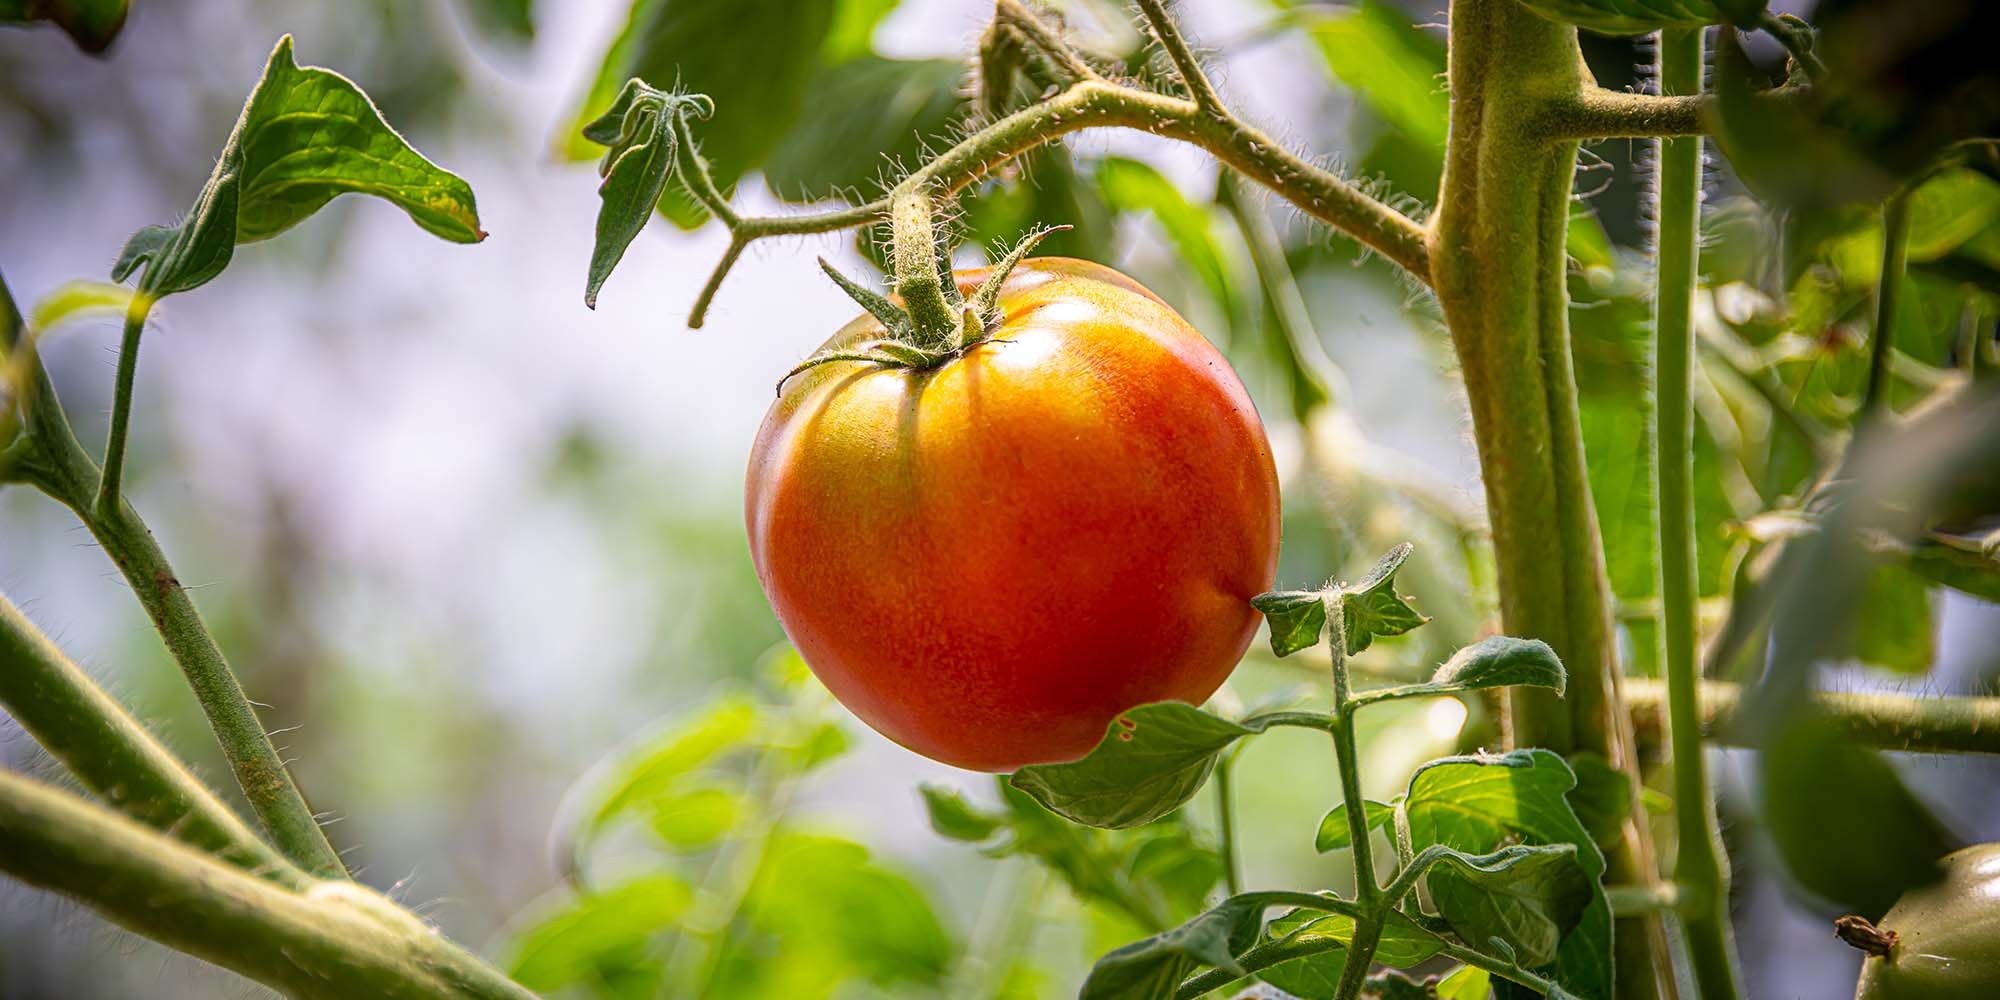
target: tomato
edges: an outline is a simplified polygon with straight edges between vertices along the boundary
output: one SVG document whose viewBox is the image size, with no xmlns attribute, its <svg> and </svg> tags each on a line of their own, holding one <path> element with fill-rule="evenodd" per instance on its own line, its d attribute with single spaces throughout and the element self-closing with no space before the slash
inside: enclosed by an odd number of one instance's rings
<svg viewBox="0 0 2000 1000">
<path fill-rule="evenodd" d="M 1879 926 L 1887 955 L 1871 954 L 1864 962 L 1856 994 L 1857 1000 L 1990 1000 L 2000 996 L 2000 844 L 1982 844 L 1956 851 L 1939 861 L 1945 875 L 1939 883 L 1907 892 L 1885 915 Z"/>
<path fill-rule="evenodd" d="M 1037 258 L 1024 261 L 1003 283 L 991 337 L 927 370 L 844 360 L 820 365 L 788 378 L 758 433 L 747 474 L 746 513 L 751 552 L 764 591 L 790 639 L 825 686 L 857 716 L 905 748 L 961 768 L 997 771 L 1085 756 L 1120 712 L 1154 700 L 1200 703 L 1224 681 L 1253 637 L 1259 618 L 1248 602 L 1273 582 L 1279 535 L 1279 489 L 1268 442 L 1252 403 L 1221 353 L 1159 298 L 1123 274 L 1082 260 Z M 849 347 L 886 336 L 878 320 L 863 315 L 835 334 L 824 349 Z M 967 295 L 986 272 L 955 274 Z"/>
</svg>

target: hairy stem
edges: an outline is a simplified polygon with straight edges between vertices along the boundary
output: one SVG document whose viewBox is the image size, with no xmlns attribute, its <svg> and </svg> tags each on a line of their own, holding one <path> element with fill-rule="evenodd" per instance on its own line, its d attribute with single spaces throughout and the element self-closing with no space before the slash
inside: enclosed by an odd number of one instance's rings
<svg viewBox="0 0 2000 1000">
<path fill-rule="evenodd" d="M 279 849 L 295 863 L 319 877 L 345 878 L 346 872 L 272 744 L 242 688 L 155 540 L 131 504 L 116 494 L 108 507 L 98 507 L 103 475 L 78 441 L 40 362 L 33 366 L 34 390 L 27 429 L 32 445 L 21 473 L 43 491 L 71 509 L 108 554 L 132 588 L 196 696 L 251 807 Z M 10 296 L 0 283 L 9 343 L 25 328 Z"/>
<path fill-rule="evenodd" d="M 1210 114 L 1192 102 L 1091 77 L 1074 83 L 1057 95 L 992 122 L 910 174 L 886 196 L 866 204 L 819 214 L 771 217 L 717 215 L 732 232 L 731 246 L 690 315 L 690 326 L 700 327 L 714 291 L 747 244 L 767 237 L 834 232 L 874 223 L 889 217 L 894 199 L 907 192 L 927 191 L 936 197 L 954 194 L 1018 156 L 1073 132 L 1096 127 L 1129 128 L 1194 144 L 1253 181 L 1267 187 L 1309 215 L 1349 235 L 1426 283 L 1432 280 L 1424 227 L 1332 172 L 1312 164 L 1234 116 Z M 712 211 L 724 201 L 712 184 L 702 183 L 708 172 L 684 166 L 676 175 L 690 180 L 690 192 Z M 681 136 L 684 155 L 700 162 L 690 135 Z"/>
<path fill-rule="evenodd" d="M 1950 696 L 1920 696 L 1886 693 L 1814 692 L 1810 697 L 1810 709 L 1856 744 L 1887 750 L 1927 753 L 2000 754 L 2000 697 Z M 1756 746 L 1756 735 L 1739 731 L 1736 725 L 1743 691 L 1734 683 L 1711 681 L 1700 684 L 1697 721 L 1704 737 L 1728 746 Z M 1665 733 L 1666 686 L 1659 681 L 1634 678 L 1627 683 L 1629 704 L 1640 732 L 1651 738 Z"/>
<path fill-rule="evenodd" d="M 892 205 L 893 259 L 896 290 L 910 316 L 920 347 L 934 349 L 949 347 L 956 339 L 960 324 L 945 291 L 937 262 L 938 243 L 934 232 L 929 194 L 920 187 L 905 191 L 899 191 Z"/>
<path fill-rule="evenodd" d="M 255 835 L 163 746 L 44 635 L 9 601 L 0 597 L 0 704 L 17 723 L 91 790 L 129 817 L 292 890 L 305 887 L 308 877 Z"/>
<path fill-rule="evenodd" d="M 1679 913 L 1696 983 L 1704 1000 L 1729 1000 L 1740 995 L 1728 910 L 1728 871 L 1718 829 L 1698 719 L 1698 597 L 1693 489 L 1693 423 L 1694 341 L 1690 310 L 1696 279 L 1702 144 L 1700 137 L 1662 140 L 1656 179 L 1657 285 L 1654 306 L 1656 349 L 1656 530 L 1660 578 L 1662 664 L 1667 685 L 1678 835 L 1674 874 L 1684 897 Z M 1697 28 L 1662 30 L 1658 44 L 1662 92 L 1671 95 L 1694 95 L 1701 90 L 1703 31 Z"/>
<path fill-rule="evenodd" d="M 1360 914 L 1356 918 L 1348 955 L 1334 993 L 1335 1000 L 1350 1000 L 1358 996 L 1380 940 L 1387 909 L 1393 906 L 1377 879 L 1372 858 L 1372 843 L 1361 786 L 1353 718 L 1357 705 L 1351 692 L 1346 653 L 1344 596 L 1336 592 L 1327 600 L 1328 642 L 1332 657 L 1333 705 L 1331 735 L 1335 748 L 1345 816 L 1349 830 L 1349 846 Z"/>
<path fill-rule="evenodd" d="M 1503 622 L 1508 634 L 1547 640 L 1568 668 L 1568 694 L 1516 688 L 1512 695 L 1512 741 L 1563 752 L 1594 751 L 1635 774 L 1628 724 L 1619 701 L 1613 629 L 1601 545 L 1585 469 L 1567 320 L 1566 235 L 1577 143 L 1543 139 L 1534 126 L 1548 108 L 1573 99 L 1587 80 L 1574 29 L 1542 18 L 1512 0 L 1456 0 L 1451 4 L 1448 61 L 1451 114 L 1442 192 L 1429 236 L 1435 285 L 1464 375 L 1491 522 Z M 1666 976 L 1664 927 L 1657 919 L 1619 922 L 1618 996 L 1657 997 Z M 1645 828 L 1630 820 L 1606 850 L 1609 879 L 1644 884 L 1657 879 Z"/>
<path fill-rule="evenodd" d="M 533 1000 L 531 994 L 378 894 L 346 882 L 317 883 L 306 892 L 294 892 L 230 866 L 165 835 L 58 790 L 12 774 L 0 773 L 0 870 L 28 884 L 74 898 L 121 926 L 233 971 L 301 1000 L 350 1000 L 360 997 L 400 1000 Z"/>
<path fill-rule="evenodd" d="M 1167 13 L 1165 0 L 1138 0 L 1138 5 L 1155 37 L 1174 65 L 1190 97 L 1197 107 L 1213 115 L 1225 115 L 1226 111 L 1222 102 L 1182 34 Z"/>
</svg>

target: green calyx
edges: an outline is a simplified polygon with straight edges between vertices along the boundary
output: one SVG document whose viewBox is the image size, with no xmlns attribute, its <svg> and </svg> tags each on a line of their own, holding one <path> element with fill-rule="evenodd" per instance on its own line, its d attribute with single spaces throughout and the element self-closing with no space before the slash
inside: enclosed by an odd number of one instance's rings
<svg viewBox="0 0 2000 1000">
<path fill-rule="evenodd" d="M 1009 254 L 994 265 L 970 298 L 961 297 L 951 273 L 949 254 L 941 249 L 935 255 L 939 286 L 950 319 L 939 317 L 921 323 L 906 306 L 845 276 L 823 258 L 818 263 L 829 278 L 887 330 L 887 337 L 819 351 L 787 372 L 775 388 L 781 396 L 785 385 L 801 372 L 832 362 L 853 361 L 914 370 L 928 370 L 960 356 L 975 345 L 990 340 L 999 320 L 998 296 L 1008 276 L 1044 237 L 1069 226 L 1036 229 L 1020 240 Z"/>
</svg>

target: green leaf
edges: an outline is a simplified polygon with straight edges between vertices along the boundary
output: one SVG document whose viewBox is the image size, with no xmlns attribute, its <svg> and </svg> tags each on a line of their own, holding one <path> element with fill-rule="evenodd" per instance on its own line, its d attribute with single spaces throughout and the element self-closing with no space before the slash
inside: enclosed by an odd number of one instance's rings
<svg viewBox="0 0 2000 1000">
<path fill-rule="evenodd" d="M 583 127 L 582 136 L 609 148 L 600 162 L 600 206 L 585 295 L 586 306 L 594 309 L 600 289 L 653 212 L 676 169 L 677 126 L 688 117 L 707 118 L 713 109 L 706 96 L 670 94 L 654 89 L 640 79 L 630 79 L 606 113 Z"/>
<path fill-rule="evenodd" d="M 296 65 L 290 35 L 279 40 L 203 191 L 179 227 L 146 227 L 129 239 L 112 272 L 119 282 L 143 267 L 139 289 L 157 297 L 196 288 L 225 269 L 237 244 L 270 238 L 301 221 L 341 193 L 356 192 L 380 197 L 402 207 L 419 226 L 447 240 L 469 244 L 483 239 L 471 189 L 462 179 L 436 166 L 414 150 L 384 121 L 370 99 L 346 78 L 327 70 Z"/>
<path fill-rule="evenodd" d="M 1407 542 L 1392 547 L 1358 583 L 1342 585 L 1341 592 L 1347 655 L 1358 654 L 1370 646 L 1375 638 L 1404 634 L 1428 622 L 1429 618 L 1418 613 L 1408 603 L 1408 598 L 1397 595 L 1394 588 L 1394 576 L 1414 548 Z"/>
<path fill-rule="evenodd" d="M 744 914 L 751 925 L 776 939 L 779 952 L 826 950 L 857 973 L 879 985 L 939 982 L 953 960 L 953 947 L 923 888 L 906 876 L 874 861 L 865 846 L 835 837 L 788 833 L 773 837 L 745 899 Z"/>
<path fill-rule="evenodd" d="M 728 193 L 742 175 L 760 165 L 798 118 L 834 17 L 835 0 L 633 0 L 625 27 L 611 45 L 575 119 L 572 135 L 611 108 L 626 80 L 637 77 L 658 90 L 705 94 L 712 99 L 718 113 L 695 134 L 718 187 Z M 670 188 L 660 207 L 670 220 L 686 229 L 699 225 L 707 215 L 683 191 Z M 588 145 L 573 139 L 565 148 L 573 160 L 596 155 Z"/>
<path fill-rule="evenodd" d="M 687 884 L 672 876 L 660 875 L 635 878 L 605 892 L 581 895 L 529 926 L 515 938 L 508 975 L 536 992 L 553 992 L 574 984 L 594 983 L 615 976 L 618 971 L 637 968 L 649 960 L 653 937 L 682 918 L 694 896 Z"/>
<path fill-rule="evenodd" d="M 947 839 L 970 842 L 984 842 L 1006 825 L 1006 817 L 978 809 L 969 803 L 956 790 L 924 783 L 919 789 L 923 799 L 932 829 Z"/>
<path fill-rule="evenodd" d="M 764 179 L 771 190 L 786 200 L 808 202 L 842 197 L 859 204 L 883 193 L 903 172 L 920 164 L 927 151 L 942 149 L 965 116 L 966 102 L 960 90 L 966 68 L 957 60 L 899 60 L 866 55 L 820 70 L 810 85 L 815 111 L 805 116 L 778 142 L 763 165 Z"/>
<path fill-rule="evenodd" d="M 535 39 L 535 30 L 533 12 L 534 0 L 461 0 L 475 28 L 490 38 L 516 46 L 525 46 Z"/>
<path fill-rule="evenodd" d="M 106 49 L 119 33 L 127 16 L 128 0 L 0 0 L 0 25 L 29 23 L 39 20 L 51 22 L 68 34 L 79 48 L 87 52 L 98 53 Z"/>
<path fill-rule="evenodd" d="M 1517 686 L 1552 688 L 1559 694 L 1563 692 L 1566 678 L 1562 665 L 1551 647 L 1539 640 L 1525 640 L 1504 636 L 1490 636 L 1457 652 L 1438 668 L 1429 682 L 1369 690 L 1355 698 L 1358 704 L 1414 697 L 1432 697 L 1484 689 Z"/>
<path fill-rule="evenodd" d="M 1282 657 L 1316 646 L 1324 634 L 1326 622 L 1326 594 L 1319 592 L 1289 592 L 1267 592 L 1252 599 L 1252 605 L 1265 615 L 1270 628 L 1270 641 L 1275 656 Z"/>
<path fill-rule="evenodd" d="M 1257 973 L 1259 979 L 1302 1000 L 1327 1000 L 1334 996 L 1354 933 L 1354 920 L 1347 916 L 1298 908 L 1271 921 L 1264 932 L 1267 942 L 1284 952 L 1299 951 L 1301 956 L 1272 965 Z M 1438 939 L 1422 930 L 1401 912 L 1392 911 L 1384 925 L 1373 961 L 1394 968 L 1411 968 L 1435 956 L 1442 947 Z"/>
<path fill-rule="evenodd" d="M 1071 763 L 1023 767 L 1011 776 L 1008 782 L 1060 816 L 1092 827 L 1122 829 L 1153 821 L 1186 803 L 1206 781 L 1215 766 L 1217 755 L 1237 740 L 1260 732 L 1265 728 L 1253 720 L 1240 725 L 1177 701 L 1142 705 L 1113 720 L 1100 744 L 1087 757 Z"/>
<path fill-rule="evenodd" d="M 1331 11 L 1292 0 L 1286 0 L 1287 8 L 1315 11 L 1315 16 L 1306 22 L 1308 34 L 1318 46 L 1331 73 L 1359 94 L 1371 111 L 1427 151 L 1440 157 L 1445 147 L 1448 99 L 1439 75 L 1444 67 L 1444 46 L 1415 27 L 1401 11 L 1375 0 Z"/>
<path fill-rule="evenodd" d="M 1241 974 L 1235 955 L 1255 942 L 1265 904 L 1254 897 L 1234 897 L 1171 930 L 1119 948 L 1101 957 L 1089 973 L 1078 1000 L 1149 1000 L 1171 998 L 1182 979 L 1202 966 L 1212 966 Z"/>
<path fill-rule="evenodd" d="M 630 757 L 608 783 L 597 808 L 582 826 L 581 833 L 595 832 L 626 813 L 645 807 L 673 791 L 683 778 L 716 756 L 750 745 L 758 724 L 758 709 L 745 699 L 731 699 L 720 702 L 691 720 L 654 738 Z"/>
<path fill-rule="evenodd" d="M 1769 736 L 1758 759 L 1761 817 L 1787 873 L 1800 888 L 1842 911 L 1878 920 L 1906 890 L 1936 878 L 1936 860 L 1963 844 L 1907 786 L 1880 754 L 1847 741 L 1832 723 L 1803 711 Z"/>
<path fill-rule="evenodd" d="M 38 337 L 55 326 L 87 317 L 108 315 L 123 316 L 135 294 L 131 290 L 119 285 L 87 280 L 72 280 L 59 286 L 36 302 L 26 317 L 30 337 Z"/>
<path fill-rule="evenodd" d="M 1225 260 L 1208 207 L 1190 202 L 1172 182 L 1147 163 L 1122 157 L 1107 157 L 1098 161 L 1094 176 L 1106 203 L 1116 212 L 1146 211 L 1155 218 L 1172 244 L 1181 264 L 1193 271 L 1225 317 L 1241 316 L 1231 270 Z"/>
<path fill-rule="evenodd" d="M 1481 942 L 1497 937 L 1513 947 L 1522 965 L 1539 966 L 1555 961 L 1562 937 L 1576 927 L 1595 894 L 1595 881 L 1579 866 L 1574 844 L 1534 846 L 1516 845 L 1478 856 L 1454 850 L 1444 854 L 1425 876 L 1435 907 L 1463 940 Z"/>
<path fill-rule="evenodd" d="M 1573 844 L 1576 860 L 1591 887 L 1590 898 L 1575 928 L 1562 937 L 1555 958 L 1555 976 L 1575 993 L 1590 1000 L 1607 1000 L 1612 974 L 1609 910 L 1598 883 L 1604 872 L 1604 858 L 1565 797 L 1576 781 L 1565 761 L 1547 750 L 1526 749 L 1502 753 L 1445 758 L 1422 765 L 1412 777 L 1404 804 L 1411 840 L 1416 851 L 1435 844 L 1474 854 L 1488 853 L 1514 843 L 1533 845 Z"/>
<path fill-rule="evenodd" d="M 873 47 L 873 37 L 881 21 L 898 6 L 898 0 L 838 0 L 832 23 L 825 40 L 821 58 L 828 64 L 832 65 L 869 55 Z"/>
<path fill-rule="evenodd" d="M 750 807 L 743 793 L 733 788 L 710 785 L 658 798 L 652 804 L 651 828 L 664 844 L 676 850 L 699 851 L 712 847 L 729 834 Z"/>
<path fill-rule="evenodd" d="M 1620 838 L 1625 820 L 1630 817 L 1632 809 L 1632 779 L 1626 772 L 1611 765 L 1604 755 L 1592 752 L 1579 752 L 1566 757 L 1578 784 L 1566 795 L 1580 820 L 1600 847 L 1610 845 Z"/>
<path fill-rule="evenodd" d="M 1491 981 L 1490 974 L 1484 970 L 1471 966 L 1462 966 L 1445 977 L 1435 986 L 1437 1000 L 1487 1000 L 1490 995 Z"/>
<path fill-rule="evenodd" d="M 1346 803 L 1341 803 L 1333 808 L 1322 820 L 1315 839 L 1315 848 L 1320 854 L 1351 846 L 1351 837 L 1346 811 Z M 1367 799 L 1364 803 L 1364 811 L 1367 829 L 1385 828 L 1394 818 L 1394 805 Z"/>
<path fill-rule="evenodd" d="M 1727 22 L 1731 18 L 1713 0 L 1522 0 L 1524 5 L 1547 18 L 1607 35 L 1639 35 L 1663 28 L 1694 27 Z M 1749 5 L 1761 10 L 1762 2 Z M 1739 0 L 1736 7 L 1746 7 Z"/>
</svg>

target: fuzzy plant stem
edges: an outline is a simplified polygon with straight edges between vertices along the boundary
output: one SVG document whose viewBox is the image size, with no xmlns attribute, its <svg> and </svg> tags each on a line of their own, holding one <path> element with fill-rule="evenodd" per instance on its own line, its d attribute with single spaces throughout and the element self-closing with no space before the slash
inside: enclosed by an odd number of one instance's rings
<svg viewBox="0 0 2000 1000">
<path fill-rule="evenodd" d="M 1702 740 L 1698 702 L 1699 672 L 1693 450 L 1694 333 L 1690 315 L 1697 270 L 1702 139 L 1692 137 L 1661 140 L 1656 180 L 1657 284 L 1654 306 L 1656 349 L 1655 508 L 1661 605 L 1660 627 L 1676 800 L 1677 852 L 1674 875 L 1682 896 L 1678 911 L 1695 981 L 1703 1000 L 1733 1000 L 1741 995 L 1728 909 L 1728 871 L 1718 829 Z M 1658 44 L 1661 88 L 1666 95 L 1694 95 L 1702 90 L 1703 28 L 1662 30 Z"/>
<path fill-rule="evenodd" d="M 896 289 L 911 317 L 921 347 L 941 348 L 951 345 L 958 335 L 960 324 L 943 285 L 937 262 L 937 241 L 933 225 L 930 196 L 920 187 L 896 194 L 891 207 L 894 277 Z"/>
<path fill-rule="evenodd" d="M 108 517 L 115 509 L 121 496 L 122 472 L 126 453 L 137 365 L 142 335 L 152 302 L 152 297 L 142 291 L 134 294 L 128 306 L 116 370 L 113 400 L 102 473 L 91 511 L 98 516 Z"/>
<path fill-rule="evenodd" d="M 1858 745 L 1899 752 L 1967 754 L 2000 754 L 2000 696 L 1922 696 L 1883 692 L 1815 692 L 1810 695 L 1810 706 L 1815 716 Z M 1712 742 L 1730 746 L 1758 746 L 1757 734 L 1737 728 L 1743 694 L 1741 686 L 1733 683 L 1708 680 L 1700 685 L 1698 726 Z M 1634 679 L 1628 683 L 1628 701 L 1641 732 L 1664 732 L 1668 724 L 1663 721 L 1667 687 L 1658 680 Z"/>
<path fill-rule="evenodd" d="M 1586 474 L 1568 325 L 1566 238 L 1578 142 L 1550 136 L 1543 124 L 1549 109 L 1573 101 L 1588 83 L 1575 29 L 1542 17 L 1514 0 L 1455 0 L 1450 4 L 1448 43 L 1449 136 L 1440 197 L 1428 234 L 1432 278 L 1464 376 L 1490 519 L 1504 631 L 1547 641 L 1569 669 L 1567 694 L 1519 688 L 1511 694 L 1510 735 L 1515 745 L 1600 753 L 1627 773 L 1636 773 L 1629 726 L 1620 702 L 1613 622 L 1601 541 Z M 1617 922 L 1617 997 L 1652 999 L 1670 987 L 1664 922 L 1646 916 Z M 1630 819 L 1605 847 L 1608 880 L 1639 885 L 1658 881 L 1648 830 Z"/>
<path fill-rule="evenodd" d="M 129 817 L 290 889 L 304 888 L 307 876 L 255 835 L 162 745 L 43 634 L 9 601 L 0 597 L 0 707 L 91 790 Z"/>
<path fill-rule="evenodd" d="M 300 893 L 260 879 L 161 833 L 49 786 L 0 771 L 0 871 L 26 883 L 76 899 L 118 925 L 255 980 L 297 1000 L 533 1000 L 534 996 L 385 898 L 347 882 L 321 882 Z"/>
<path fill-rule="evenodd" d="M 72 509 L 126 579 L 194 692 L 253 811 L 284 855 L 311 874 L 324 878 L 346 878 L 346 869 L 328 841 L 184 587 L 135 509 L 122 496 L 99 508 L 103 474 L 78 441 L 39 360 L 32 367 L 33 391 L 26 431 L 32 448 L 20 455 L 24 467 L 10 470 Z M 13 344 L 25 326 L 5 285 L 0 281 L 0 324 L 5 324 L 5 343 Z"/>
</svg>

